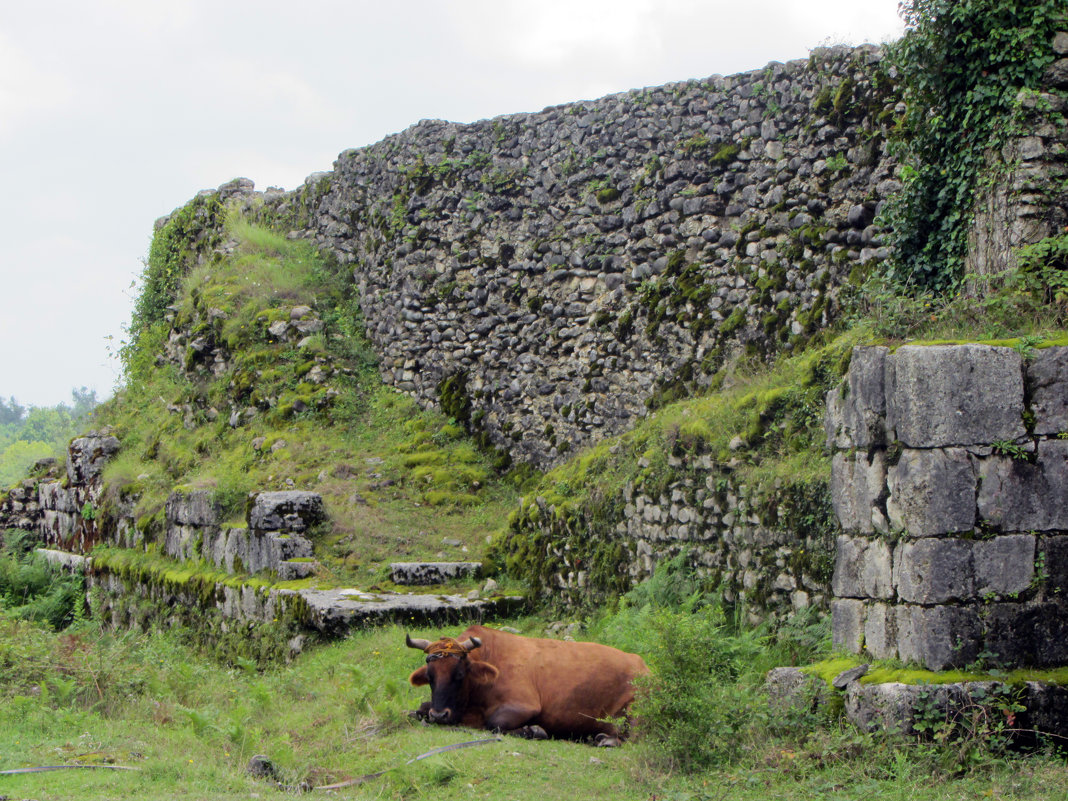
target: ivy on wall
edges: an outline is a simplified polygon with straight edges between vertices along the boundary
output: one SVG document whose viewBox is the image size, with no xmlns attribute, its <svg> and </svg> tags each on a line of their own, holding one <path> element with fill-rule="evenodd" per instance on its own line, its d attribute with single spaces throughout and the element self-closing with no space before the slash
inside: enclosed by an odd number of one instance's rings
<svg viewBox="0 0 1068 801">
<path fill-rule="evenodd" d="M 1002 0 L 903 0 L 900 5 L 907 28 L 905 36 L 890 46 L 890 59 L 900 76 L 907 108 L 896 138 L 897 155 L 902 165 L 903 189 L 887 211 L 894 257 L 889 270 L 894 283 L 918 289 L 948 291 L 962 278 L 971 214 L 979 182 L 987 169 L 986 153 L 1003 145 L 1011 133 L 1010 123 L 1018 90 L 1040 88 L 1043 70 L 1054 60 L 1050 42 L 1067 17 L 1063 0 L 1021 0 L 1009 4 Z"/>
</svg>

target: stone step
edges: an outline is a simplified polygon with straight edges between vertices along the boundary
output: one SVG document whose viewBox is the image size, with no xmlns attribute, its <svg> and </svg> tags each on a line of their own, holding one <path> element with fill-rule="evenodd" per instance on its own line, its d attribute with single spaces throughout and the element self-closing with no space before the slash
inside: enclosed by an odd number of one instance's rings
<svg viewBox="0 0 1068 801">
<path fill-rule="evenodd" d="M 452 581 L 477 577 L 481 571 L 481 563 L 477 562 L 399 562 L 390 564 L 391 574 L 391 579 L 395 584 L 407 586 L 425 586 L 446 583 Z"/>
</svg>

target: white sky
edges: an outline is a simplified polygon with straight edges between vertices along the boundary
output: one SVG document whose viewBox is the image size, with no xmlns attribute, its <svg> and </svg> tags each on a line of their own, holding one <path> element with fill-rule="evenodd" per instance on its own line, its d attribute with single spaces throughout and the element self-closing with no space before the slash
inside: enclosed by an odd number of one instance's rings
<svg viewBox="0 0 1068 801">
<path fill-rule="evenodd" d="M 403 3 L 317 0 L 33 0 L 0 6 L 0 392 L 25 404 L 48 405 L 69 401 L 71 387 L 88 386 L 106 398 L 120 377 L 118 363 L 108 355 L 121 342 L 155 219 L 184 203 L 198 191 L 244 175 L 262 189 L 271 185 L 293 188 L 313 171 L 329 169 L 339 151 L 372 143 L 427 117 L 465 122 L 669 82 L 756 69 L 771 61 L 805 57 L 813 46 L 895 39 L 902 31 L 895 0 L 566 0 L 407 0 Z"/>
</svg>

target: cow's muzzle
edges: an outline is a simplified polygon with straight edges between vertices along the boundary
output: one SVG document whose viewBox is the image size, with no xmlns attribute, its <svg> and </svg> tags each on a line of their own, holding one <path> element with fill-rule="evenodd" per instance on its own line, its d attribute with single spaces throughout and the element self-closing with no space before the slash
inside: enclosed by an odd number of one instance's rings
<svg viewBox="0 0 1068 801">
<path fill-rule="evenodd" d="M 452 722 L 453 713 L 450 707 L 442 710 L 429 709 L 428 714 L 429 720 L 434 723 L 443 724 L 448 724 Z"/>
</svg>

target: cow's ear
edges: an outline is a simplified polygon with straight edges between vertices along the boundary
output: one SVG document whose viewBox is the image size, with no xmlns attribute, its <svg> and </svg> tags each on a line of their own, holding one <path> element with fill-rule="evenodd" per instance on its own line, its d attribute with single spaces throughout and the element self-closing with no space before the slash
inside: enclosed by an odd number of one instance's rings
<svg viewBox="0 0 1068 801">
<path fill-rule="evenodd" d="M 468 667 L 468 676 L 476 685 L 487 686 L 493 684 L 496 680 L 499 674 L 498 669 L 490 663 L 479 661 L 470 661 Z"/>
<path fill-rule="evenodd" d="M 409 678 L 410 683 L 414 686 L 421 686 L 429 684 L 429 680 L 427 670 L 427 666 L 424 665 L 412 673 Z"/>
</svg>

